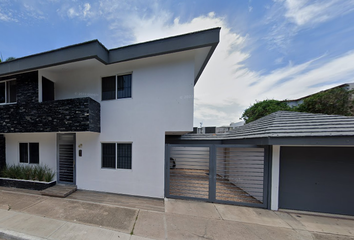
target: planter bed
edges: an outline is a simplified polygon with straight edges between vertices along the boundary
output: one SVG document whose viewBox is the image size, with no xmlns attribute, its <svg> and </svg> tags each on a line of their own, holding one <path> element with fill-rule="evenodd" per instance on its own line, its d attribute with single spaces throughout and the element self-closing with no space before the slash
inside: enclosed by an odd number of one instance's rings
<svg viewBox="0 0 354 240">
<path fill-rule="evenodd" d="M 0 186 L 9 187 L 21 188 L 25 189 L 38 190 L 43 190 L 55 185 L 56 185 L 56 181 L 47 182 L 41 181 L 25 180 L 21 179 L 1 178 L 0 179 Z"/>
</svg>

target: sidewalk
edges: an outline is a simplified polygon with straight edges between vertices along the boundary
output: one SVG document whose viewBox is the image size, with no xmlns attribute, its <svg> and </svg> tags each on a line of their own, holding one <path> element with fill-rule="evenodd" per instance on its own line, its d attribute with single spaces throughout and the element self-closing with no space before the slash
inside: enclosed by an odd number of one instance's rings
<svg viewBox="0 0 354 240">
<path fill-rule="evenodd" d="M 255 240 L 264 239 L 268 240 L 279 239 L 284 240 L 288 239 L 315 240 L 323 239 L 328 240 L 354 240 L 354 220 L 285 213 L 253 208 L 179 200 L 159 200 L 85 191 L 79 191 L 64 199 L 40 196 L 35 192 L 0 188 L 0 239 L 121 239 L 126 240 L 173 239 L 240 239 Z"/>
</svg>

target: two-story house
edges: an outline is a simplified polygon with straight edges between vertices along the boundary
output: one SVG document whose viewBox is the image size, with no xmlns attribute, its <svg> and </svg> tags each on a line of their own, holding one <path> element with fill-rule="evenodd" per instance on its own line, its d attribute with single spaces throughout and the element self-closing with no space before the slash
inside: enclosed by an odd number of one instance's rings
<svg viewBox="0 0 354 240">
<path fill-rule="evenodd" d="M 55 180 L 59 183 L 75 184 L 81 189 L 154 197 L 164 197 L 165 135 L 181 134 L 193 131 L 193 109 L 194 87 L 218 44 L 220 28 L 207 30 L 108 50 L 97 40 L 86 42 L 1 63 L 0 68 L 0 164 L 41 164 L 46 165 L 56 172 Z"/>
</svg>

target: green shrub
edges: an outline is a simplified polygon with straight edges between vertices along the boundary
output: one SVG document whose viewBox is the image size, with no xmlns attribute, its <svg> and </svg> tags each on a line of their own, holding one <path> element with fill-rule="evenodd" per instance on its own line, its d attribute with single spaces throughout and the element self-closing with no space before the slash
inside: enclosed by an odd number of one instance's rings
<svg viewBox="0 0 354 240">
<path fill-rule="evenodd" d="M 18 165 L 7 166 L 6 165 L 0 173 L 1 178 L 2 177 L 16 179 L 33 180 L 44 181 L 49 182 L 53 180 L 55 173 L 48 166 L 44 165 L 35 165 L 37 166 L 28 165 L 16 164 Z"/>
<path fill-rule="evenodd" d="M 46 166 L 45 167 L 44 181 L 49 182 L 51 182 L 54 178 L 55 173 L 51 169 Z"/>
<path fill-rule="evenodd" d="M 39 166 L 35 166 L 37 167 L 37 171 L 36 180 L 40 181 L 44 181 L 45 170 L 42 166 L 38 165 Z"/>
</svg>

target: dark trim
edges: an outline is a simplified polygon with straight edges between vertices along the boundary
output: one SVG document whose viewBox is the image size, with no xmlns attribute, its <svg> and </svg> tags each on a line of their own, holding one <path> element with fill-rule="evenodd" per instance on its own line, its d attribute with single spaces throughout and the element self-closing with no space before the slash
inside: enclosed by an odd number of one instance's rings
<svg viewBox="0 0 354 240">
<path fill-rule="evenodd" d="M 282 138 L 284 137 L 274 138 L 270 138 L 268 142 L 269 145 L 354 145 L 354 136 L 325 136 L 321 137 L 290 137 Z"/>
<path fill-rule="evenodd" d="M 197 75 L 196 76 L 194 83 L 194 85 L 196 84 L 200 76 L 204 70 L 204 69 L 209 61 L 209 60 L 211 57 L 217 46 L 217 42 L 215 45 L 213 45 L 208 54 L 199 71 Z"/>
<path fill-rule="evenodd" d="M 202 139 L 184 139 L 179 136 L 172 136 L 166 136 L 166 143 L 173 144 L 234 144 L 265 145 L 292 145 L 296 146 L 309 145 L 319 146 L 330 145 L 334 145 L 338 146 L 343 145 L 354 145 L 354 136 L 328 136 L 306 137 L 270 137 L 258 138 L 236 139 L 214 139 L 210 138 Z"/>
<path fill-rule="evenodd" d="M 219 41 L 220 27 L 206 30 L 182 35 L 181 35 L 148 42 L 136 44 L 114 49 L 108 50 L 97 40 L 94 40 L 57 49 L 16 59 L 8 62 L 4 62 L 0 63 L 0 76 L 2 76 L 29 71 L 42 68 L 90 59 L 96 59 L 106 65 L 116 63 L 167 54 L 206 47 L 211 47 L 211 48 L 205 60 L 194 81 L 196 83 L 215 49 Z"/>
</svg>

